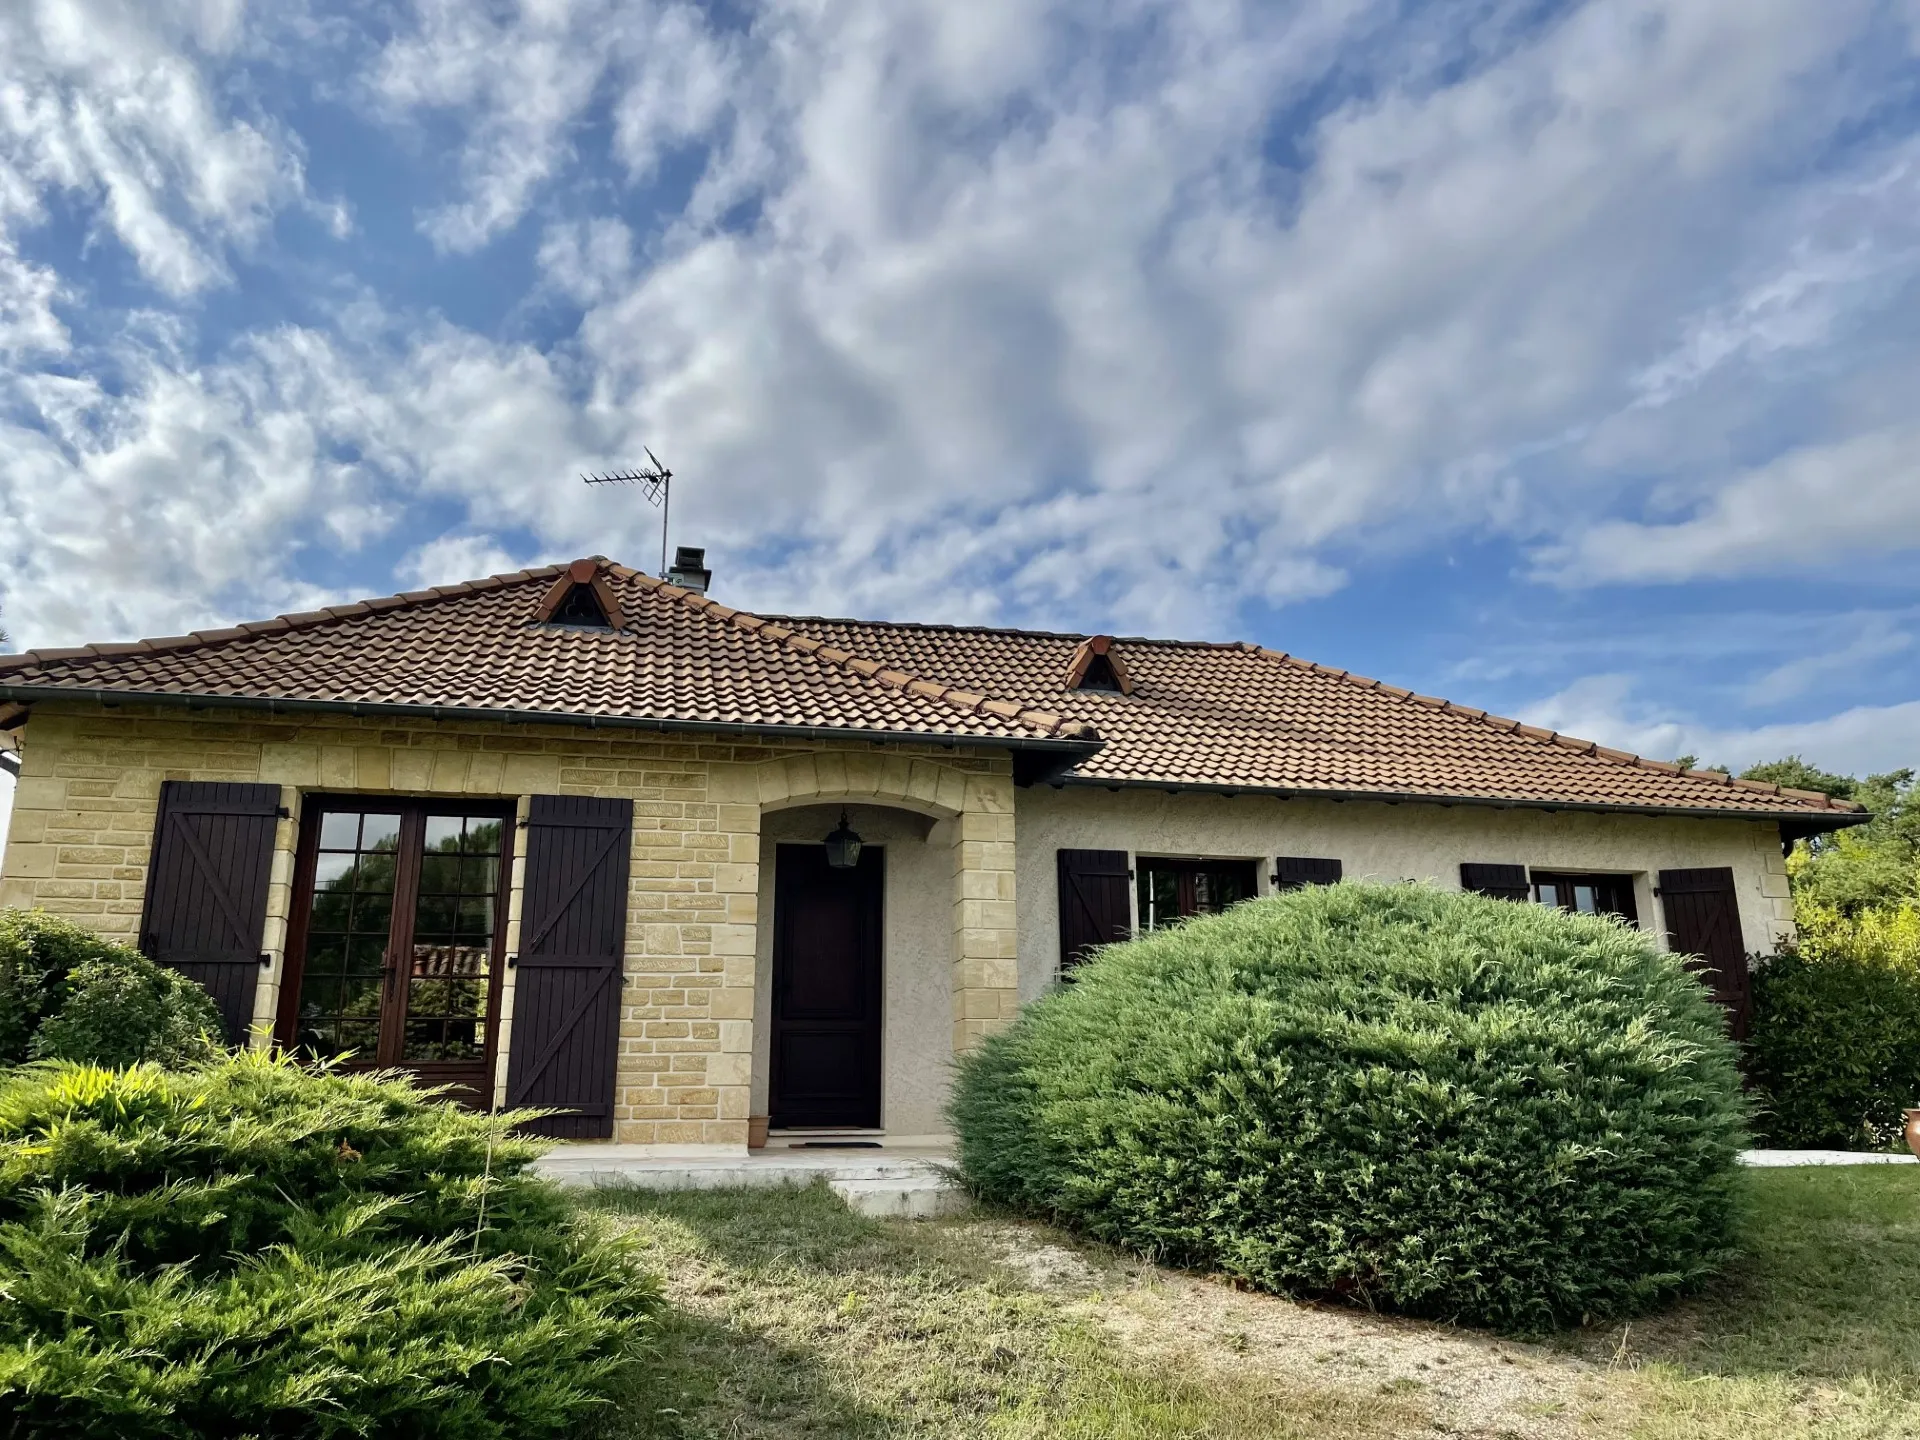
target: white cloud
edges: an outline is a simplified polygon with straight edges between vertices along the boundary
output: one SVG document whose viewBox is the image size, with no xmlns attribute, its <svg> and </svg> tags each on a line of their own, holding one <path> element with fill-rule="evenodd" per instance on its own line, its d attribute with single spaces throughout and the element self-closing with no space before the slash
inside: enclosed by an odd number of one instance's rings
<svg viewBox="0 0 1920 1440">
<path fill-rule="evenodd" d="M 1768 670 L 1746 685 L 1744 699 L 1751 705 L 1773 705 L 1802 696 L 1824 682 L 1857 680 L 1875 664 L 1912 649 L 1912 635 L 1894 626 L 1887 617 L 1870 615 L 1855 617 L 1858 629 L 1851 640 L 1832 650 L 1819 648 Z"/>
<path fill-rule="evenodd" d="M 302 192 L 299 155 L 255 124 L 224 113 L 209 72 L 239 42 L 238 8 L 229 4 L 136 4 L 123 0 L 30 0 L 0 9 L 0 232 L 43 219 L 42 195 L 57 190 L 97 203 L 100 224 L 127 249 L 150 284 L 171 295 L 186 295 L 227 279 L 226 252 L 256 242 L 276 207 Z"/>
<path fill-rule="evenodd" d="M 410 534 L 409 574 L 453 563 L 501 532 L 552 557 L 597 549 L 648 562 L 656 517 L 629 495 L 586 492 L 572 476 L 655 449 L 679 471 L 678 537 L 712 546 L 724 595 L 761 606 L 1232 632 L 1241 606 L 1331 593 L 1364 561 L 1462 533 L 1536 541 L 1559 579 L 1664 579 L 1825 563 L 1913 532 L 1893 477 L 1856 504 L 1835 491 L 1900 444 L 1901 376 L 1917 373 L 1912 145 L 1862 141 L 1881 11 L 1862 0 L 1592 0 L 1533 30 L 1518 6 L 1448 7 L 1411 19 L 1380 0 L 1098 6 L 1089 0 L 771 2 L 750 11 L 608 0 L 417 1 L 365 67 L 361 98 L 449 155 L 456 198 L 416 218 L 442 248 L 478 252 L 523 220 L 541 237 L 532 306 L 579 305 L 579 331 L 556 344 L 467 331 L 387 295 L 325 327 L 241 336 L 214 360 L 132 359 L 121 391 L 95 356 L 17 381 L 33 416 L 0 478 L 0 514 L 47 529 L 49 555 L 94 554 L 74 515 L 113 490 L 132 560 L 114 624 L 150 629 L 253 599 L 312 542 L 345 549 L 422 494 L 455 509 L 445 549 Z M 205 72 L 246 47 L 236 7 L 175 14 L 160 72 L 187 77 L 162 161 L 194 134 L 236 156 L 216 186 L 159 162 L 144 193 L 182 245 L 153 244 L 155 273 L 202 285 L 297 187 L 298 138 L 228 114 Z M 96 622 L 41 596 L 56 568 L 12 578 L 13 603 L 51 635 Z M 105 181 L 15 169 L 19 214 L 70 183 L 117 226 Z M 56 300 L 27 300 L 18 333 L 57 346 Z M 1781 543 L 1787 501 L 1812 514 L 1800 548 Z M 1864 149 L 1837 179 L 1822 167 L 1846 143 Z"/>
<path fill-rule="evenodd" d="M 616 154 L 643 180 L 666 147 L 711 143 L 685 212 L 641 253 L 611 214 L 549 228 L 541 259 L 549 282 L 588 308 L 576 341 L 545 360 L 547 453 L 654 446 L 683 474 L 682 518 L 720 551 L 768 558 L 722 575 L 756 602 L 1215 629 L 1248 597 L 1281 602 L 1338 588 L 1352 550 L 1422 546 L 1446 531 L 1559 532 L 1575 490 L 1582 524 L 1631 488 L 1603 463 L 1629 410 L 1637 454 L 1658 454 L 1699 425 L 1687 397 L 1709 378 L 1829 342 L 1901 265 L 1899 204 L 1825 198 L 1816 250 L 1804 249 L 1809 200 L 1776 180 L 1789 156 L 1815 154 L 1858 107 L 1834 76 L 1874 18 L 1870 6 L 1596 0 L 1546 29 L 1381 29 L 1383 11 L 1360 0 L 1293 7 L 889 4 L 765 6 L 745 31 L 710 29 L 692 8 L 628 7 L 616 22 L 589 4 L 422 8 L 378 69 L 388 104 L 460 121 L 468 198 L 428 221 L 444 243 L 474 247 L 516 220 L 565 166 L 597 95 L 611 95 Z M 496 460 L 443 480 L 490 516 L 569 548 L 587 513 L 549 503 L 551 466 L 514 478 L 510 457 L 537 449 L 519 429 Z M 1297 137 L 1290 170 L 1268 164 L 1263 139 L 1338 66 L 1369 83 Z M 525 359 L 470 346 L 470 382 L 502 384 Z M 713 224 L 741 204 L 756 218 L 745 230 Z M 1730 272 L 1748 289 L 1720 299 Z"/>
<path fill-rule="evenodd" d="M 1822 566 L 1849 555 L 1888 553 L 1920 548 L 1920 424 L 1907 423 L 1791 451 L 1724 484 L 1689 517 L 1667 524 L 1617 520 L 1592 526 L 1570 542 L 1544 550 L 1540 558 L 1543 573 L 1567 583 L 1660 583 L 1710 576 L 1789 572 Z"/>
<path fill-rule="evenodd" d="M 396 576 L 409 589 L 422 589 L 511 572 L 525 567 L 484 535 L 443 535 L 410 551 L 396 567 Z"/>
<path fill-rule="evenodd" d="M 163 328 L 118 346 L 112 389 L 97 380 L 44 373 L 15 378 L 11 415 L 0 416 L 0 605 L 18 641 L 37 644 L 175 633 L 240 613 L 272 613 L 318 602 L 326 593 L 296 579 L 300 550 L 313 546 L 349 551 L 390 524 L 392 512 L 377 475 L 342 447 L 376 448 L 382 404 L 324 337 L 296 329 L 264 335 L 242 346 L 217 365 L 187 364 Z M 103 577 L 112 584 L 76 583 L 76 577 Z"/>
<path fill-rule="evenodd" d="M 1860 705 L 1820 718 L 1752 727 L 1727 727 L 1674 716 L 1635 700 L 1635 682 L 1626 675 L 1590 676 L 1521 711 L 1525 721 L 1658 759 L 1693 754 L 1704 764 L 1724 764 L 1737 769 L 1797 753 L 1823 769 L 1862 775 L 1920 764 L 1920 700 L 1884 705 Z"/>
</svg>

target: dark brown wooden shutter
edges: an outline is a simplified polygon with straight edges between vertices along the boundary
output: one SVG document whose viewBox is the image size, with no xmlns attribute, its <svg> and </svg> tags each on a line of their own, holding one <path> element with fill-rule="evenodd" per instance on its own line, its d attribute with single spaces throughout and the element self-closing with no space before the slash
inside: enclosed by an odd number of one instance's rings
<svg viewBox="0 0 1920 1440">
<path fill-rule="evenodd" d="M 1285 891 L 1316 885 L 1334 884 L 1342 880 L 1343 868 L 1338 858 L 1282 857 L 1276 859 L 1276 869 L 1273 882 L 1276 890 Z"/>
<path fill-rule="evenodd" d="M 141 949 L 152 959 L 191 978 L 208 990 L 220 1012 L 227 1043 L 237 1045 L 247 1042 L 259 976 L 268 959 L 262 950 L 274 842 L 282 795 L 277 785 L 167 781 L 162 784 L 141 922 Z"/>
<path fill-rule="evenodd" d="M 1131 931 L 1130 874 L 1126 851 L 1061 849 L 1057 853 L 1062 972 L 1072 969 L 1095 947 L 1127 939 Z"/>
<path fill-rule="evenodd" d="M 534 796 L 530 801 L 519 950 L 517 955 L 507 1099 L 509 1106 L 565 1110 L 528 1127 L 535 1133 L 567 1139 L 611 1137 L 633 818 L 631 801 L 580 797 Z"/>
<path fill-rule="evenodd" d="M 1689 964 L 1727 1010 L 1731 1032 L 1738 1040 L 1746 1037 L 1751 1010 L 1750 972 L 1739 919 L 1733 871 L 1726 867 L 1660 871 L 1659 883 L 1671 951 L 1694 958 Z"/>
<path fill-rule="evenodd" d="M 1462 889 L 1504 899 L 1524 901 L 1532 898 L 1526 867 L 1522 865 L 1477 863 L 1462 863 L 1460 868 Z"/>
</svg>

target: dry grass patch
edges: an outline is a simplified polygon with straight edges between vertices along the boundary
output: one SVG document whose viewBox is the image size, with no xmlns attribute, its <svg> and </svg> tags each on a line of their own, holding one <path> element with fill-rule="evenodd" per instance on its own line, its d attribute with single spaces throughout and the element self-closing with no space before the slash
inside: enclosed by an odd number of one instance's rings
<svg viewBox="0 0 1920 1440">
<path fill-rule="evenodd" d="M 1032 1223 L 989 1214 L 938 1223 L 875 1223 L 852 1215 L 825 1189 L 668 1195 L 616 1191 L 593 1199 L 638 1233 L 670 1287 L 666 1398 L 653 1413 L 628 1417 L 632 1436 L 1359 1437 L 1471 1436 L 1476 1440 L 1858 1440 L 1920 1436 L 1920 1170 L 1759 1171 L 1745 1183 L 1747 1258 L 1710 1293 L 1662 1315 L 1530 1346 L 1467 1330 L 1285 1300 L 1143 1263 Z"/>
</svg>

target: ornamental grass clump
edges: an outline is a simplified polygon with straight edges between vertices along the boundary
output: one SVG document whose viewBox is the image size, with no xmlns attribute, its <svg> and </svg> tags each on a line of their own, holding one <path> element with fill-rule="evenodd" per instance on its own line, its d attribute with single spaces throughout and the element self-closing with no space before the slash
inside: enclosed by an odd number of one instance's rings
<svg viewBox="0 0 1920 1440">
<path fill-rule="evenodd" d="M 0 1083 L 0 1433 L 39 1437 L 363 1436 L 536 1437 L 582 1432 L 644 1380 L 660 1293 L 627 1244 L 584 1218 L 528 1168 L 542 1147 L 509 1133 L 519 1114 L 488 1118 L 436 1102 L 399 1078 L 316 1073 L 246 1052 L 191 1072 L 54 1063 L 23 1068 Z"/>
<path fill-rule="evenodd" d="M 1529 1333 L 1643 1309 L 1700 1283 L 1728 1258 L 1744 1105 L 1721 1015 L 1699 983 L 1645 935 L 1613 920 L 1417 886 L 1345 885 L 1297 890 L 1109 947 L 962 1063 L 952 1106 L 961 1172 L 976 1193 L 1172 1264 L 1219 1271 L 1260 1288 Z"/>
</svg>

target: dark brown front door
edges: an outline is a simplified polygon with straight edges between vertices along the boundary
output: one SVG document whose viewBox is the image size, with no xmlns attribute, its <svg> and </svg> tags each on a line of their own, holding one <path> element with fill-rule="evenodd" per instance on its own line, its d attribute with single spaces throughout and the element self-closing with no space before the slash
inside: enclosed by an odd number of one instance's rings
<svg viewBox="0 0 1920 1440">
<path fill-rule="evenodd" d="M 824 845 L 781 845 L 777 848 L 773 986 L 770 1121 L 777 1128 L 871 1128 L 880 1125 L 881 1029 L 881 941 L 884 852 L 880 847 L 864 846 L 857 867 L 838 870 L 828 865 Z"/>
<path fill-rule="evenodd" d="M 511 814 L 503 807 L 318 796 L 307 804 L 277 1031 L 279 1044 L 304 1054 L 329 1059 L 351 1051 L 348 1068 L 402 1067 L 415 1072 L 424 1083 L 456 1086 L 459 1098 L 482 1104 L 490 1095 L 496 1040 L 504 912 L 503 877 L 511 870 Z"/>
</svg>

